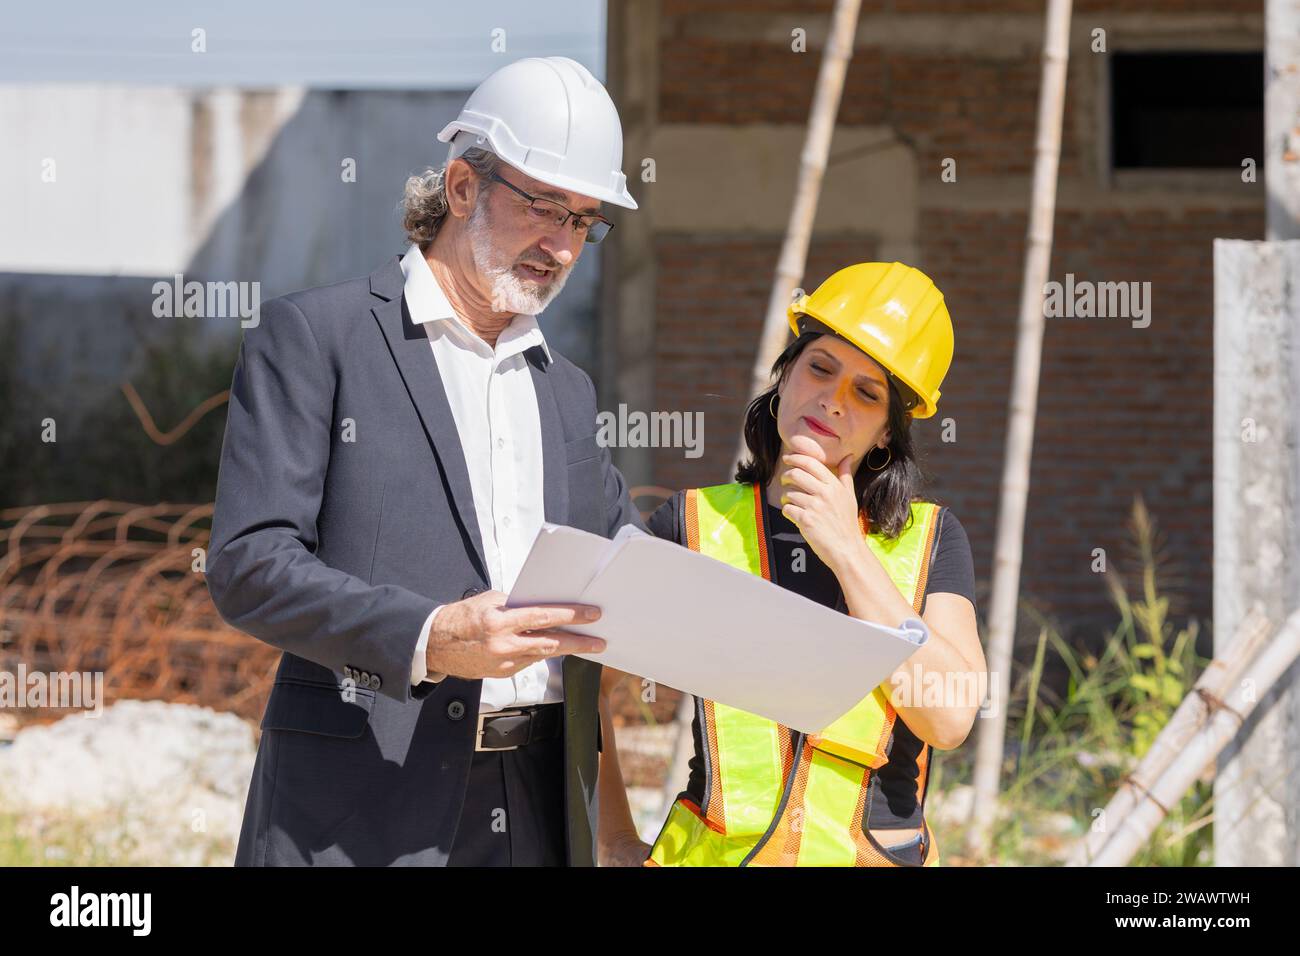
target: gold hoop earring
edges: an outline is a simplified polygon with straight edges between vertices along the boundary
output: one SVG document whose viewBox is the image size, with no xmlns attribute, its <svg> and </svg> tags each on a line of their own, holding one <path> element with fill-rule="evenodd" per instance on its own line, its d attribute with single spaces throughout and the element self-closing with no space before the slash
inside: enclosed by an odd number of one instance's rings
<svg viewBox="0 0 1300 956">
<path fill-rule="evenodd" d="M 778 393 L 774 391 L 769 400 L 769 411 L 772 418 L 776 419 L 777 417 L 776 413 L 773 407 L 773 403 L 778 396 Z"/>
<path fill-rule="evenodd" d="M 887 445 L 884 449 L 887 453 L 887 457 L 885 462 L 879 466 L 872 466 L 869 461 L 870 453 L 868 453 L 867 460 L 867 465 L 870 470 L 878 471 L 884 469 L 889 464 L 892 459 L 892 452 Z M 873 452 L 878 448 L 873 448 Z"/>
</svg>

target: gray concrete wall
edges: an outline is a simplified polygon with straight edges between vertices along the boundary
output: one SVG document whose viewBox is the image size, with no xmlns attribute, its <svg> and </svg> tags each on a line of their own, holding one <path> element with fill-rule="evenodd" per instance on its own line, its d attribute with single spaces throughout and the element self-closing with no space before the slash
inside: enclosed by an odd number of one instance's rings
<svg viewBox="0 0 1300 956">
<path fill-rule="evenodd" d="M 155 318 L 152 285 L 180 273 L 188 280 L 260 282 L 261 301 L 286 292 L 364 274 L 406 247 L 397 206 L 407 176 L 444 160 L 446 148 L 434 135 L 459 110 L 467 92 L 254 90 L 52 85 L 0 87 L 0 207 L 8 211 L 0 231 L 0 323 L 19 323 L 15 371 L 29 383 L 59 393 L 61 409 L 122 400 L 118 389 L 145 344 L 182 327 L 198 341 L 234 353 L 241 331 L 238 318 Z M 599 256 L 581 260 L 561 297 L 539 319 L 551 345 L 589 369 L 597 354 L 596 306 Z M 355 182 L 343 181 L 343 163 L 355 163 Z"/>
</svg>

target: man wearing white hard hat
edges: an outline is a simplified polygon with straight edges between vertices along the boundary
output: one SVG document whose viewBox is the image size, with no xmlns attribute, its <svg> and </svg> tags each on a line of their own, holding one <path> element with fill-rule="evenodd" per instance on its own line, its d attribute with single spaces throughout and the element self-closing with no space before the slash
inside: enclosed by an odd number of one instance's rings
<svg viewBox="0 0 1300 956">
<path fill-rule="evenodd" d="M 549 347 L 535 318 L 559 293 L 584 247 L 599 242 L 613 226 L 606 205 L 636 209 L 623 176 L 621 123 L 606 91 L 583 66 L 564 57 L 514 61 L 485 79 L 437 139 L 449 144 L 446 164 L 407 181 L 402 215 L 410 246 L 366 277 L 294 293 L 263 304 L 260 325 L 246 330 L 233 380 L 207 567 L 212 601 L 229 624 L 284 650 L 265 715 L 236 858 L 238 865 L 592 865 L 595 861 L 599 664 L 571 655 L 601 651 L 604 641 L 562 630 L 585 618 L 580 604 L 505 608 L 508 594 L 543 520 L 611 536 L 627 522 L 645 529 L 610 454 L 596 439 L 596 399 L 591 377 Z"/>
</svg>

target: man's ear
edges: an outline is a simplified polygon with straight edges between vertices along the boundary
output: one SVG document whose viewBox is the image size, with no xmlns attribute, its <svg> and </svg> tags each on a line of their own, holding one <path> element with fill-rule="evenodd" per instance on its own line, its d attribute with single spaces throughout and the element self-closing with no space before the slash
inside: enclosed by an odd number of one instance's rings
<svg viewBox="0 0 1300 956">
<path fill-rule="evenodd" d="M 461 219 L 466 219 L 472 213 L 481 184 L 477 175 L 464 159 L 457 158 L 447 165 L 444 178 L 449 213 Z"/>
</svg>

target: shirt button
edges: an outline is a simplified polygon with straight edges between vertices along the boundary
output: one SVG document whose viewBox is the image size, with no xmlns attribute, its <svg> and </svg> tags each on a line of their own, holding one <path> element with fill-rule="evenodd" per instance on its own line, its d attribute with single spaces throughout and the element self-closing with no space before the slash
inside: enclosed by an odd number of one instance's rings
<svg viewBox="0 0 1300 956">
<path fill-rule="evenodd" d="M 504 438 L 498 438 L 496 444 L 499 449 L 504 447 Z"/>
<path fill-rule="evenodd" d="M 503 517 L 503 523 L 508 527 L 511 523 L 511 519 L 508 515 Z"/>
</svg>

